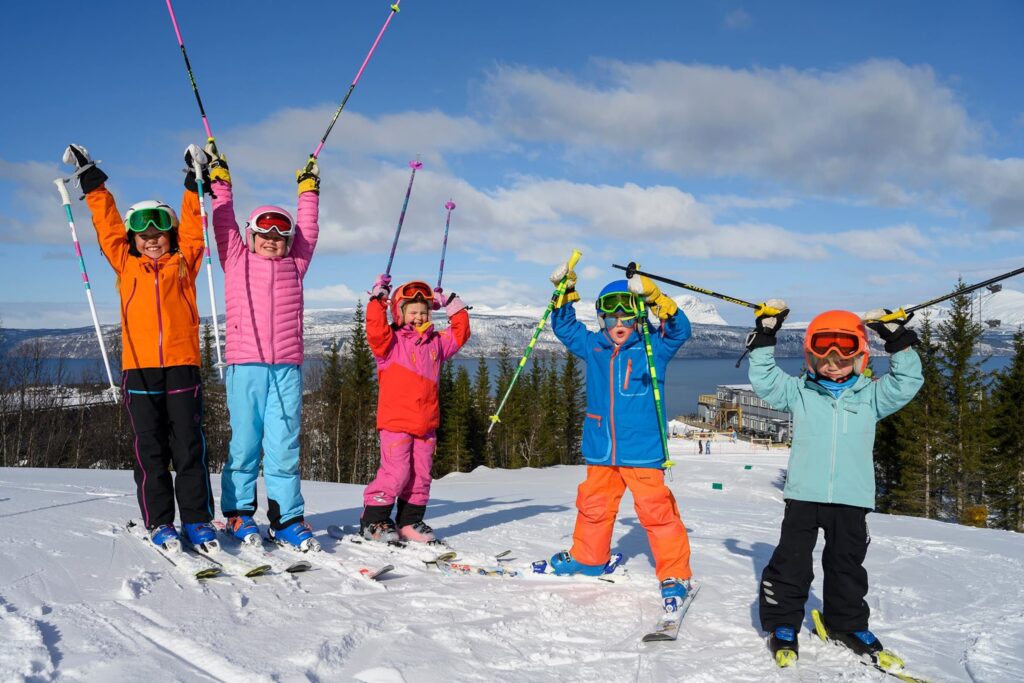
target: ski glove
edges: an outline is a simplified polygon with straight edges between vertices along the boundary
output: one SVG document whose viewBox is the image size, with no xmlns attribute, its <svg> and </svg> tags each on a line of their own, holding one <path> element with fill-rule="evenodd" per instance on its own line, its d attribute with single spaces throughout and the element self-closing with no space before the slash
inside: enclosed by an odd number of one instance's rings
<svg viewBox="0 0 1024 683">
<path fill-rule="evenodd" d="M 776 335 L 790 311 L 785 301 L 780 299 L 770 299 L 755 310 L 755 330 L 748 335 L 746 346 L 748 350 L 764 347 L 774 347 L 776 343 Z"/>
<path fill-rule="evenodd" d="M 447 299 L 444 305 L 445 306 L 446 314 L 449 319 L 460 311 L 464 310 L 468 311 L 471 307 L 468 306 L 453 292 Z"/>
<path fill-rule="evenodd" d="M 434 287 L 434 297 L 432 303 L 432 310 L 436 311 L 447 305 L 447 297 L 444 296 L 442 287 Z"/>
<path fill-rule="evenodd" d="M 906 349 L 918 343 L 919 339 L 916 333 L 905 326 L 915 314 L 911 313 L 904 319 L 886 322 L 877 320 L 892 312 L 888 309 L 875 309 L 866 313 L 865 320 L 874 322 L 866 322 L 866 326 L 875 331 L 884 342 L 884 348 L 887 353 L 893 354 Z"/>
<path fill-rule="evenodd" d="M 209 159 L 209 171 L 210 179 L 214 181 L 221 181 L 230 184 L 231 179 L 226 157 L 220 153 L 217 148 L 214 140 L 210 138 L 204 148 L 204 150 Z"/>
<path fill-rule="evenodd" d="M 297 170 L 296 174 L 298 186 L 297 190 L 299 195 L 310 191 L 319 194 L 320 184 L 319 169 L 315 158 L 311 157 L 309 163 L 302 169 Z"/>
<path fill-rule="evenodd" d="M 186 149 L 184 153 L 184 159 L 186 166 L 186 174 L 184 182 L 185 188 L 193 192 L 198 192 L 198 185 L 194 166 L 194 162 L 198 162 L 201 169 L 202 179 L 205 191 L 210 189 L 209 158 L 207 154 L 195 144 L 190 144 Z"/>
<path fill-rule="evenodd" d="M 63 156 L 64 163 L 75 167 L 76 170 L 72 177 L 82 190 L 85 195 L 99 187 L 109 178 L 96 164 L 91 158 L 87 149 L 83 146 L 72 143 L 66 149 Z"/>
<path fill-rule="evenodd" d="M 662 293 L 655 282 L 647 277 L 635 273 L 628 280 L 629 291 L 638 296 L 643 298 L 645 302 L 653 308 L 659 319 L 664 320 L 676 314 L 678 310 L 678 306 L 674 300 Z"/>
<path fill-rule="evenodd" d="M 380 274 L 374 283 L 370 293 L 370 297 L 376 299 L 387 299 L 390 294 L 391 288 L 391 276 L 388 274 Z"/>
<path fill-rule="evenodd" d="M 569 269 L 568 261 L 556 267 L 549 277 L 549 279 L 556 287 L 560 285 L 563 279 L 566 279 L 566 286 L 563 294 L 554 301 L 554 308 L 559 308 L 568 303 L 578 302 L 580 298 L 575 289 L 577 277 L 573 270 Z"/>
</svg>

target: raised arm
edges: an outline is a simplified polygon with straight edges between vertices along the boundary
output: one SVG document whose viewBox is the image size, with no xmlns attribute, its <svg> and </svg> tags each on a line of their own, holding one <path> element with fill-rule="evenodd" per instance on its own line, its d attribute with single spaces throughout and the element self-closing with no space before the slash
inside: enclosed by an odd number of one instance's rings
<svg viewBox="0 0 1024 683">
<path fill-rule="evenodd" d="M 877 418 L 881 419 L 897 411 L 911 401 L 923 385 L 924 381 L 920 357 L 912 347 L 918 343 L 918 336 L 913 330 L 906 327 L 909 317 L 884 323 L 877 320 L 892 312 L 885 309 L 876 309 L 867 313 L 866 318 L 874 322 L 866 322 L 867 326 L 877 333 L 885 343 L 885 350 L 891 354 L 889 372 L 873 384 L 874 402 Z"/>
<path fill-rule="evenodd" d="M 304 276 L 307 271 L 318 241 L 319 228 L 318 219 L 320 178 L 318 165 L 314 160 L 307 168 L 297 171 L 298 193 L 298 199 L 296 233 L 291 250 L 291 254 L 294 258 L 300 275 Z"/>
<path fill-rule="evenodd" d="M 634 273 L 628 280 L 629 290 L 644 301 L 662 322 L 659 332 L 652 340 L 652 346 L 656 357 L 663 362 L 671 360 L 679 349 L 691 336 L 691 326 L 688 317 L 680 310 L 674 300 L 662 293 L 654 281 L 644 276 Z"/>
<path fill-rule="evenodd" d="M 210 140 L 204 149 L 209 160 L 209 171 L 212 199 L 212 210 L 211 220 L 217 245 L 218 258 L 225 272 L 231 264 L 244 257 L 247 248 L 240 234 L 233 207 L 233 193 L 230 174 L 226 159 L 218 150 L 214 142 Z"/>
<path fill-rule="evenodd" d="M 370 298 L 366 307 L 366 321 L 365 325 L 367 341 L 373 355 L 381 359 L 385 358 L 394 342 L 394 332 L 387 320 L 386 303 L 386 296 L 377 295 Z"/>
<path fill-rule="evenodd" d="M 782 371 L 775 362 L 774 353 L 777 334 L 789 312 L 788 306 L 781 299 L 771 299 L 756 311 L 755 329 L 748 338 L 747 348 L 750 352 L 748 376 L 755 393 L 775 409 L 789 411 L 799 394 L 802 380 Z"/>
<path fill-rule="evenodd" d="M 446 312 L 449 322 L 448 328 L 439 333 L 442 347 L 441 355 L 443 361 L 453 357 L 469 339 L 471 335 L 468 307 L 464 303 L 454 292 L 445 303 Z"/>
<path fill-rule="evenodd" d="M 75 168 L 74 178 L 84 193 L 87 204 L 90 210 L 100 249 L 116 273 L 120 274 L 129 255 L 129 250 L 125 226 L 121 218 L 112 194 L 106 189 L 104 184 L 108 177 L 95 163 L 84 146 L 72 143 L 66 149 L 63 156 L 63 162 Z"/>
</svg>

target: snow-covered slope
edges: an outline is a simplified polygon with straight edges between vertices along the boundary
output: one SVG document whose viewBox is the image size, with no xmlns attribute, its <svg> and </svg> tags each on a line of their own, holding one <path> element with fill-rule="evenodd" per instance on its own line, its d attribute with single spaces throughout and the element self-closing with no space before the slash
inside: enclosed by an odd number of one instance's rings
<svg viewBox="0 0 1024 683">
<path fill-rule="evenodd" d="M 624 553 L 632 582 L 602 586 L 568 581 L 447 577 L 414 561 L 400 563 L 392 579 L 376 585 L 354 574 L 367 558 L 321 534 L 325 547 L 346 561 L 349 574 L 329 570 L 326 557 L 306 574 L 247 579 L 234 576 L 195 584 L 122 530 L 123 521 L 138 514 L 131 472 L 0 469 L 0 680 L 183 681 L 657 681 L 780 681 L 789 679 L 773 667 L 756 624 L 756 581 L 778 538 L 786 455 L 720 442 L 712 458 L 697 457 L 693 443 L 677 439 L 673 487 L 691 536 L 693 569 L 704 585 L 684 623 L 679 642 L 641 645 L 639 639 L 661 610 L 646 538 L 626 495 L 615 531 L 614 549 Z M 871 625 L 888 646 L 903 655 L 914 672 L 932 681 L 1024 681 L 1024 536 L 873 513 L 869 554 Z M 469 558 L 511 547 L 520 568 L 571 544 L 576 486 L 585 474 L 581 466 L 451 475 L 435 483 L 428 520 Z M 880 677 L 833 647 L 819 643 L 803 631 L 800 677 L 816 680 L 872 681 Z M 362 487 L 305 482 L 308 518 L 315 528 L 357 521 Z M 821 578 L 814 582 L 808 607 L 821 607 Z"/>
</svg>

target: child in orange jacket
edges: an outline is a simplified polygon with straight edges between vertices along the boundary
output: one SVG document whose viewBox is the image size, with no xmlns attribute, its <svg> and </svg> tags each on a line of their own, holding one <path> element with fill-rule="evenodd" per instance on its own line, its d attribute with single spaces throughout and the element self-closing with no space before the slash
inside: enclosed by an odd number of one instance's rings
<svg viewBox="0 0 1024 683">
<path fill-rule="evenodd" d="M 139 507 L 153 544 L 165 546 L 180 540 L 174 525 L 176 498 L 186 538 L 195 546 L 214 540 L 213 501 L 207 465 L 206 443 L 202 425 L 203 410 L 195 279 L 199 273 L 204 246 L 196 182 L 192 172 L 186 177 L 180 224 L 172 208 L 163 202 L 148 200 L 131 205 L 122 222 L 113 197 L 104 185 L 107 175 L 96 166 L 83 146 L 72 144 L 65 150 L 64 162 L 76 166 L 75 176 L 89 205 L 101 250 L 116 273 L 121 305 L 123 394 L 133 432 L 134 470 Z M 194 158 L 205 165 L 207 156 L 195 145 L 189 145 L 184 158 L 190 169 Z M 173 462 L 176 477 L 173 481 L 169 466 Z"/>
</svg>

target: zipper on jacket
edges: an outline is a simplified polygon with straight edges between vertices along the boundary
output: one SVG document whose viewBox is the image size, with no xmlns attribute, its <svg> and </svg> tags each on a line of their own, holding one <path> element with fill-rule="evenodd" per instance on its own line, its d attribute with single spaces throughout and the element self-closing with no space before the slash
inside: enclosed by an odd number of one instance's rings
<svg viewBox="0 0 1024 683">
<path fill-rule="evenodd" d="M 836 461 L 837 434 L 838 430 L 838 413 L 839 407 L 837 401 L 833 400 L 833 415 L 832 436 L 831 461 L 831 468 L 829 480 L 828 495 L 828 503 L 833 503 L 833 491 L 835 475 Z"/>
<path fill-rule="evenodd" d="M 270 334 L 269 338 L 271 342 L 271 364 L 276 364 L 276 344 L 274 328 L 275 328 L 275 298 L 276 264 L 276 260 L 271 260 L 270 297 Z"/>
<path fill-rule="evenodd" d="M 159 283 L 159 265 L 157 259 L 153 259 L 154 271 L 154 282 L 156 302 L 158 329 L 158 348 L 159 364 L 161 368 L 164 367 L 164 362 L 162 344 L 162 337 L 163 333 L 162 326 L 162 318 Z"/>
<path fill-rule="evenodd" d="M 629 386 L 632 364 L 632 360 L 631 358 L 627 360 L 627 365 L 625 377 L 623 385 L 623 391 L 627 391 Z"/>
<path fill-rule="evenodd" d="M 609 363 L 609 378 L 610 400 L 609 414 L 610 426 L 609 432 L 611 443 L 611 465 L 615 467 L 616 449 L 615 426 L 614 414 L 615 410 L 614 403 L 615 389 L 614 382 L 615 376 L 614 369 L 616 357 L 621 347 L 616 346 L 611 355 Z"/>
</svg>

